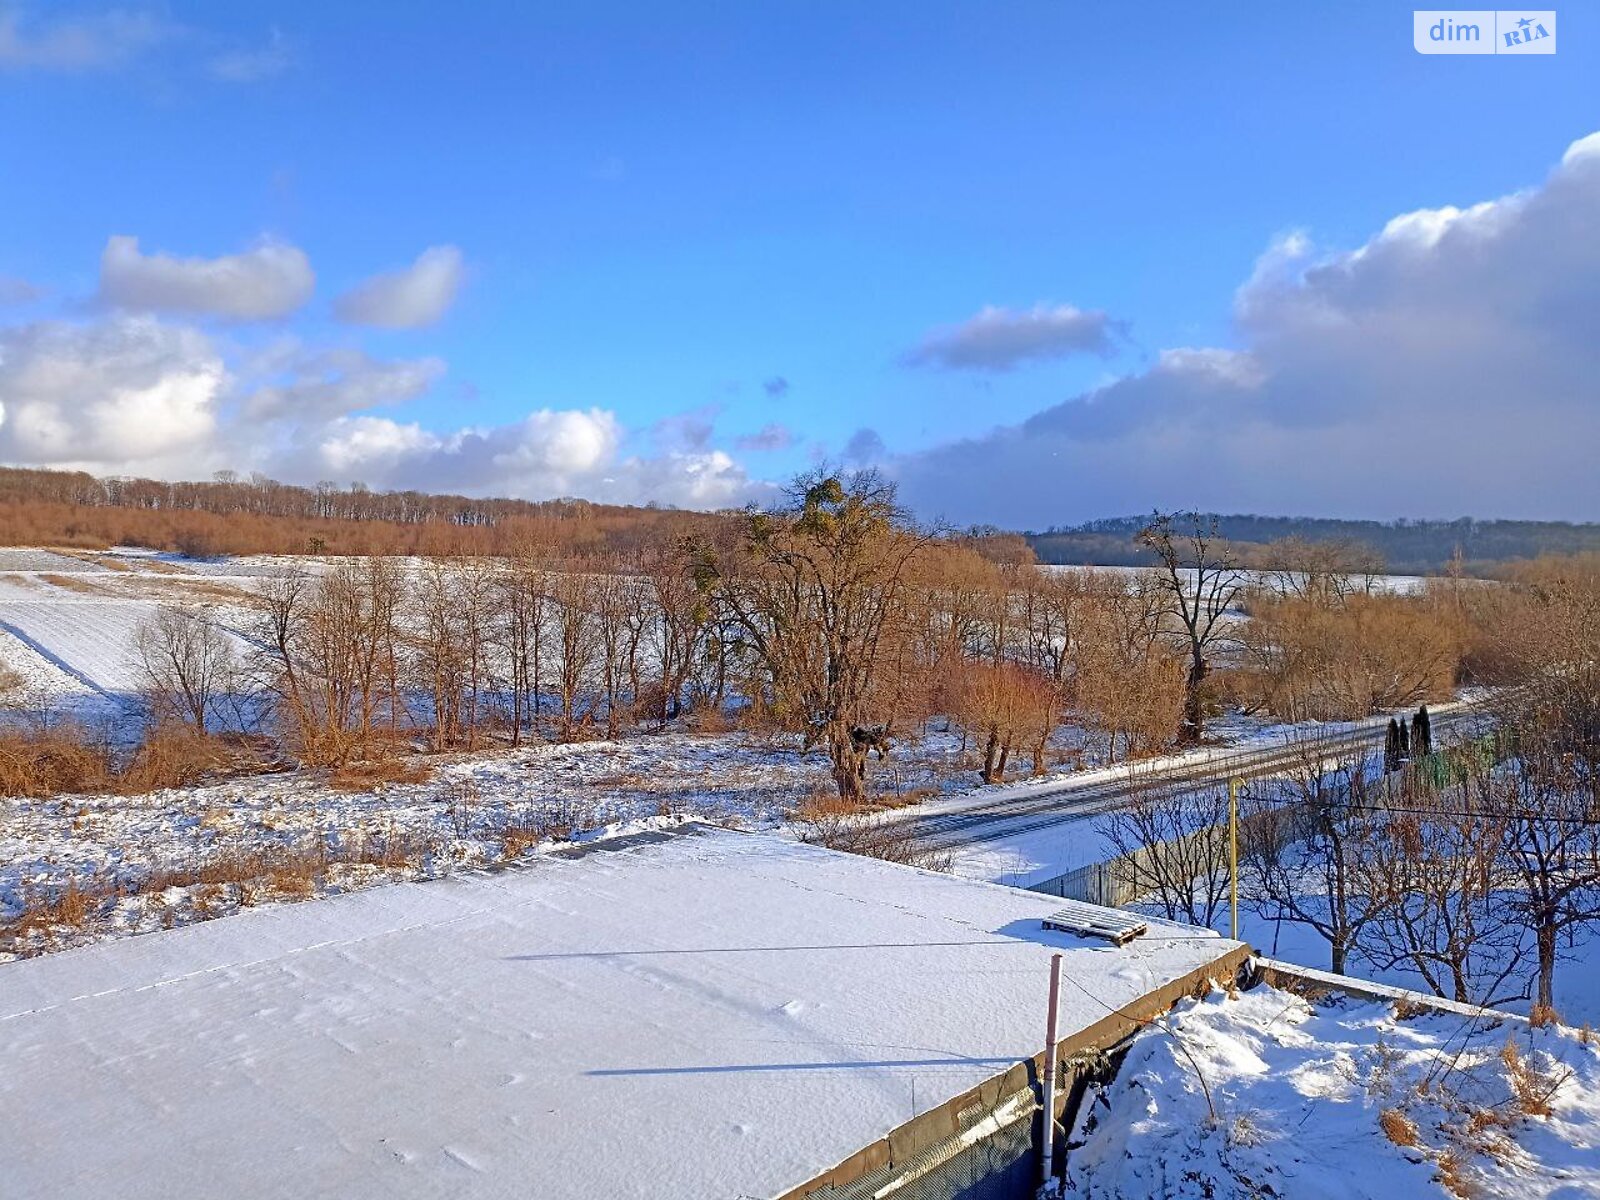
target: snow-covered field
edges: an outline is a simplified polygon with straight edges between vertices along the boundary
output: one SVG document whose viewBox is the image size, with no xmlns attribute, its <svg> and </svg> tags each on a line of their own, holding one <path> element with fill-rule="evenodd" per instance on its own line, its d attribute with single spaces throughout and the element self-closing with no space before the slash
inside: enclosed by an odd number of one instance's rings
<svg viewBox="0 0 1600 1200">
<path fill-rule="evenodd" d="M 162 603 L 205 607 L 233 636 L 241 653 L 246 648 L 253 590 L 261 578 L 282 566 L 266 559 L 228 560 L 214 563 L 131 550 L 79 556 L 48 550 L 0 548 L 0 668 L 19 681 L 16 692 L 3 698 L 13 712 L 69 716 L 92 727 L 118 733 L 136 707 L 142 681 L 135 641 L 138 629 Z"/>
<path fill-rule="evenodd" d="M 389 879 L 412 878 L 514 857 L 533 845 L 625 824 L 696 817 L 753 828 L 775 828 L 814 794 L 830 789 L 826 757 L 785 739 L 666 732 L 612 741 L 548 744 L 415 760 L 431 774 L 423 783 L 384 783 L 348 793 L 331 787 L 326 772 L 295 770 L 137 796 L 102 795 L 0 800 L 0 923 L 13 919 L 39 897 L 58 896 L 70 886 L 93 893 L 90 915 L 78 923 L 0 939 L 0 959 L 181 924 L 263 902 L 339 892 Z M 956 736 L 935 732 L 901 747 L 875 780 L 885 792 L 970 788 L 974 771 Z M 193 874 L 216 864 L 243 864 L 258 855 L 316 859 L 310 880 L 285 879 L 285 888 L 198 878 L 151 890 L 167 873 Z"/>
<path fill-rule="evenodd" d="M 1530 1028 L 1524 1021 L 1486 1022 L 1436 1015 L 1399 1018 L 1391 1005 L 1328 998 L 1315 1004 L 1266 985 L 1244 992 L 1184 1001 L 1169 1019 L 1140 1033 L 1115 1079 L 1084 1106 L 1070 1161 L 1068 1194 L 1095 1200 L 1277 1196 L 1311 1200 L 1398 1200 L 1403 1197 L 1564 1198 L 1600 1195 L 1600 1041 L 1570 1027 Z"/>
</svg>

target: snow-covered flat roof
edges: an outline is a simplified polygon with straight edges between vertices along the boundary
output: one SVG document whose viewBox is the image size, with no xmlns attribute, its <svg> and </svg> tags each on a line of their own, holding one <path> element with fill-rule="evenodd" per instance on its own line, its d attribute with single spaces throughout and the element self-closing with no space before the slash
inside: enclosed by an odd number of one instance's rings
<svg viewBox="0 0 1600 1200">
<path fill-rule="evenodd" d="M 696 829 L 654 841 L 529 860 L 526 865 L 257 910 L 203 924 L 0 966 L 0 1190 L 7 1198 L 116 1195 L 121 1200 L 199 1196 L 683 1198 L 775 1196 L 801 1185 L 907 1121 L 1041 1050 L 1050 951 L 1066 952 L 1062 1029 L 1068 1034 L 1222 957 L 1237 944 L 1160 923 L 1124 948 L 1042 931 L 1059 900 L 754 835 Z"/>
</svg>

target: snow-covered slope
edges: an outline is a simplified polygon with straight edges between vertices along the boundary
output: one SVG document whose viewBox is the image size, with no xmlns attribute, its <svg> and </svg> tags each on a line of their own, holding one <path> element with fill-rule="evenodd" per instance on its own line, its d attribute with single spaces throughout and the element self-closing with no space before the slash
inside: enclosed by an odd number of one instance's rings
<svg viewBox="0 0 1600 1200">
<path fill-rule="evenodd" d="M 1181 1005 L 1168 1022 L 1140 1034 L 1115 1080 L 1084 1108 L 1070 1165 L 1068 1194 L 1104 1200 L 1283 1196 L 1306 1200 L 1397 1200 L 1418 1195 L 1513 1199 L 1600 1196 L 1600 1045 L 1569 1027 L 1534 1029 L 1521 1020 L 1486 1023 L 1435 1015 L 1399 1020 L 1389 1005 L 1332 1000 L 1313 1005 L 1290 993 L 1264 986 L 1230 997 L 1220 993 Z M 1537 1112 L 1547 1092 L 1549 1114 Z"/>
</svg>

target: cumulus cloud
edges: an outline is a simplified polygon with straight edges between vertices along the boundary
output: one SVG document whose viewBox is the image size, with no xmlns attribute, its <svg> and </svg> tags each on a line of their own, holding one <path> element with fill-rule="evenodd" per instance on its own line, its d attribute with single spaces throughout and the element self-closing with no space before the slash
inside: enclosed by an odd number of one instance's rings
<svg viewBox="0 0 1600 1200">
<path fill-rule="evenodd" d="M 99 297 L 106 303 L 129 310 L 167 312 L 215 316 L 233 320 L 258 320 L 284 316 L 303 305 L 311 296 L 315 279 L 308 257 L 297 247 L 267 238 L 245 253 L 215 258 L 178 258 L 159 253 L 143 254 L 136 236 L 111 236 L 101 256 Z"/>
<path fill-rule="evenodd" d="M 769 423 L 755 433 L 738 437 L 735 442 L 736 448 L 744 451 L 767 452 L 785 449 L 794 444 L 795 436 L 791 430 L 779 423 Z"/>
<path fill-rule="evenodd" d="M 46 322 L 0 328 L 0 462 L 169 478 L 203 478 L 216 470 L 261 471 L 289 482 L 308 483 L 327 478 L 360 480 L 374 487 L 540 498 L 569 495 L 620 503 L 656 502 L 698 508 L 734 506 L 772 493 L 727 453 L 710 445 L 709 423 L 689 413 L 671 433 L 653 426 L 631 431 L 608 409 L 543 407 L 506 423 L 438 429 L 371 411 L 422 395 L 442 377 L 446 366 L 436 358 L 382 361 L 353 348 L 309 349 L 292 340 L 244 354 L 199 329 L 144 315 L 117 313 L 84 323 Z"/>
<path fill-rule="evenodd" d="M 445 374 L 445 362 L 433 357 L 411 360 L 379 361 L 356 349 L 334 349 L 320 352 L 291 355 L 278 373 L 287 377 L 281 382 L 263 384 L 249 393 L 242 404 L 245 416 L 256 421 L 285 420 L 325 420 L 367 409 L 404 402 L 424 394 Z"/>
<path fill-rule="evenodd" d="M 953 518 L 1032 526 L 1159 507 L 1327 513 L 1375 517 L 1453 515 L 1600 518 L 1600 477 L 1592 463 L 1600 424 L 1600 137 L 1576 143 L 1540 186 L 1492 201 L 1402 214 L 1354 251 L 1319 252 L 1302 233 L 1274 240 L 1234 299 L 1239 346 L 1172 348 L 1142 372 L 1052 406 L 1019 424 L 900 460 L 895 466 L 912 504 Z"/>
<path fill-rule="evenodd" d="M 426 249 L 411 266 L 371 277 L 337 299 L 335 305 L 336 314 L 345 322 L 393 329 L 408 329 L 428 326 L 440 320 L 455 300 L 466 276 L 462 252 L 452 244 Z"/>
<path fill-rule="evenodd" d="M 120 472 L 136 468 L 206 471 L 213 465 L 207 455 L 216 431 L 218 405 L 229 377 L 224 361 L 207 339 L 196 331 L 166 326 L 148 318 L 124 317 L 90 327 L 51 322 L 0 331 L 0 461 Z"/>
<path fill-rule="evenodd" d="M 440 433 L 383 418 L 359 416 L 332 421 L 315 451 L 324 473 L 360 479 L 372 486 L 446 490 L 529 498 L 575 496 L 620 503 L 660 502 L 688 507 L 713 508 L 740 503 L 771 490 L 751 480 L 742 467 L 722 450 L 675 450 L 650 456 L 623 454 L 627 432 L 612 412 L 597 408 L 564 410 L 543 409 L 505 425 Z"/>
<path fill-rule="evenodd" d="M 934 330 L 903 358 L 908 365 L 999 372 L 1006 372 L 1027 361 L 1059 358 L 1077 354 L 1093 354 L 1108 358 L 1115 350 L 1113 335 L 1121 329 L 1104 311 L 1085 311 L 1070 305 L 1039 305 L 1026 312 L 988 305 L 964 322 Z"/>
<path fill-rule="evenodd" d="M 135 57 L 170 36 L 174 28 L 152 14 L 115 10 L 48 23 L 25 22 L 16 8 L 0 9 L 0 70 L 85 71 L 113 67 Z"/>
</svg>

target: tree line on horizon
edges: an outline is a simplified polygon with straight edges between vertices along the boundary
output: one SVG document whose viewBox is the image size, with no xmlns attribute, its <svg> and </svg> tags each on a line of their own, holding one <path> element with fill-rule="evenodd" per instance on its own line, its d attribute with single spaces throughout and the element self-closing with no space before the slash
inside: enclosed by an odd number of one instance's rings
<svg viewBox="0 0 1600 1200">
<path fill-rule="evenodd" d="M 1600 524 L 1554 521 L 1453 519 L 1441 520 L 1399 518 L 1393 521 L 1207 513 L 1200 516 L 1257 566 L 1269 569 L 1277 565 L 1271 548 L 1290 539 L 1321 543 L 1338 542 L 1364 547 L 1392 574 L 1427 575 L 1455 572 L 1476 575 L 1499 575 L 1506 564 L 1551 555 L 1569 555 L 1600 551 Z M 1023 534 L 1040 562 L 1057 565 L 1152 566 L 1157 558 L 1137 539 L 1150 520 L 1148 515 L 1105 518 Z"/>
<path fill-rule="evenodd" d="M 247 554 L 503 554 L 533 538 L 574 559 L 624 554 L 669 537 L 739 522 L 739 511 L 706 512 L 655 505 L 604 504 L 573 497 L 536 501 L 399 490 L 378 492 L 358 482 L 292 485 L 261 475 L 221 471 L 208 481 L 168 481 L 130 477 L 98 477 L 86 472 L 0 466 L 0 545 L 52 545 L 91 550 L 131 545 L 204 557 Z M 1506 563 L 1543 556 L 1600 551 L 1600 524 L 1529 521 L 1421 520 L 1359 521 L 1324 518 L 1197 514 L 1257 569 L 1274 569 L 1285 561 L 1278 549 L 1289 541 L 1344 544 L 1364 550 L 1377 569 L 1404 574 L 1498 574 Z M 1024 534 L 981 525 L 965 530 L 964 539 L 998 560 L 1022 556 L 1049 565 L 1156 566 L 1160 557 L 1138 540 L 1150 517 L 1111 517 Z"/>
</svg>

